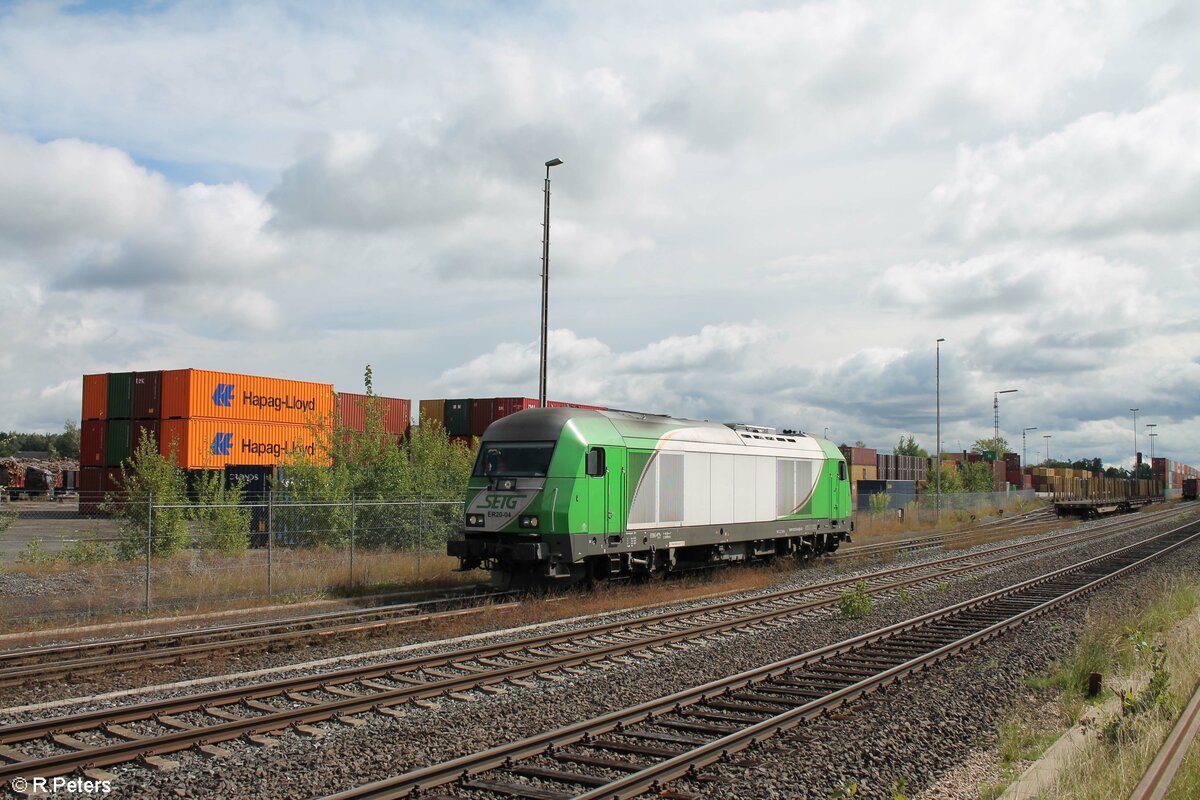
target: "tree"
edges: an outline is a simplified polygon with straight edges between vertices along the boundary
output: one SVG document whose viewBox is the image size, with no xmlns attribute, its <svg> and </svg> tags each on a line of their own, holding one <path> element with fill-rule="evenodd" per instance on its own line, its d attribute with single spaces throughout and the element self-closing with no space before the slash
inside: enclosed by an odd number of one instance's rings
<svg viewBox="0 0 1200 800">
<path fill-rule="evenodd" d="M 906 437 L 901 435 L 897 445 L 893 449 L 893 455 L 900 456 L 908 456 L 924 458 L 928 458 L 929 454 L 917 443 L 914 436 L 910 434 Z"/>
<path fill-rule="evenodd" d="M 858 448 L 865 448 L 866 446 L 865 442 L 861 440 L 856 440 L 853 447 Z"/>
<path fill-rule="evenodd" d="M 314 424 L 312 428 L 316 446 L 313 453 L 293 452 L 282 463 L 284 480 L 276 486 L 282 497 L 296 503 L 276 508 L 277 529 L 307 531 L 314 545 L 344 546 L 353 531 L 357 547 L 408 547 L 416 542 L 416 532 L 430 527 L 426 519 L 417 520 L 418 508 L 395 505 L 395 501 L 413 500 L 462 501 L 474 462 L 474 450 L 451 442 L 443 426 L 425 420 L 403 440 L 385 430 L 383 405 L 373 394 L 373 375 L 369 364 L 363 374 L 366 390 L 364 431 L 345 430 L 336 417 L 332 426 Z"/>
<path fill-rule="evenodd" d="M 66 421 L 63 428 L 63 432 L 54 437 L 50 445 L 49 450 L 60 458 L 78 460 L 80 456 L 80 430 L 78 424 L 72 421 Z"/>
<path fill-rule="evenodd" d="M 960 465 L 964 491 L 975 493 L 989 493 L 995 490 L 995 480 L 991 462 L 978 461 Z"/>
<path fill-rule="evenodd" d="M 1001 457 L 1004 453 L 1011 452 L 1008 442 L 1002 437 L 994 438 L 977 439 L 971 448 L 971 451 L 980 454 L 990 451 L 996 453 L 997 457 Z"/>
</svg>

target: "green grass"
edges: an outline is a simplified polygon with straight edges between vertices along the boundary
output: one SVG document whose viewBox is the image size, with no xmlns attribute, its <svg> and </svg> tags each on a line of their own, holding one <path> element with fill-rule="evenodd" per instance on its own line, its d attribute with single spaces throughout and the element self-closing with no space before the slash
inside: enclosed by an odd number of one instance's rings
<svg viewBox="0 0 1200 800">
<path fill-rule="evenodd" d="M 1200 604 L 1200 581 L 1177 579 L 1164 582 L 1149 604 L 1135 614 L 1091 619 L 1072 656 L 1055 665 L 1048 675 L 1026 681 L 1032 688 L 1056 690 L 1065 721 L 1077 722 L 1089 672 L 1100 672 L 1109 688 L 1123 688 L 1119 712 L 1105 719 L 1102 739 L 1091 739 L 1073 765 L 1059 776 L 1050 796 L 1067 800 L 1091 800 L 1127 796 L 1141 778 L 1173 724 L 1176 710 L 1190 697 L 1200 679 L 1200 617 L 1195 613 Z M 1189 772 L 1179 779 L 1180 787 L 1169 796 L 1177 798 L 1200 796 L 1200 756 L 1193 747 Z M 1001 740 L 1009 753 L 1024 746 L 1021 737 L 1001 731 Z"/>
</svg>

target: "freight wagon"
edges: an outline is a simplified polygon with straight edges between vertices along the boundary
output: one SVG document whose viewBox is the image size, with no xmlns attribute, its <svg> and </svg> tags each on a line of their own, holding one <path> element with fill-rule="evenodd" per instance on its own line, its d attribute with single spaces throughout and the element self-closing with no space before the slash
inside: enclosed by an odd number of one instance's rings
<svg viewBox="0 0 1200 800">
<path fill-rule="evenodd" d="M 562 584 L 627 576 L 645 576 L 788 555 L 805 557 L 835 550 L 851 533 L 852 502 L 847 462 L 833 443 L 805 434 L 780 434 L 771 428 L 736 426 L 624 412 L 551 408 L 520 411 L 497 421 L 486 429 L 467 492 L 464 526 L 447 547 L 463 569 L 488 568 L 496 586 Z"/>
<path fill-rule="evenodd" d="M 1182 481 L 1182 496 L 1184 500 L 1194 500 L 1198 499 L 1198 484 L 1200 484 L 1200 480 L 1193 478 L 1189 478 Z"/>
</svg>

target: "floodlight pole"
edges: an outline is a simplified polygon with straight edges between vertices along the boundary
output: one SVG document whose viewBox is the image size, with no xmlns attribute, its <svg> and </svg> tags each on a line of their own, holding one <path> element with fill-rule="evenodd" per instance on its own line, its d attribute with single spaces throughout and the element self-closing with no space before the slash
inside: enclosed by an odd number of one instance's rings
<svg viewBox="0 0 1200 800">
<path fill-rule="evenodd" d="M 940 520 L 940 479 L 941 459 L 940 454 L 941 446 L 940 423 L 940 343 L 944 342 L 945 338 L 938 338 L 935 342 L 935 401 L 936 409 L 935 454 L 936 464 L 935 519 Z"/>
<path fill-rule="evenodd" d="M 1006 393 L 1014 393 L 1020 390 L 1016 389 L 1009 389 L 1005 390 L 999 390 L 994 392 L 994 428 L 993 447 L 996 448 L 998 458 L 1004 454 L 999 453 L 999 437 L 1000 439 L 999 426 L 998 395 Z"/>
<path fill-rule="evenodd" d="M 549 253 L 550 205 L 550 168 L 564 163 L 559 159 L 555 158 L 545 162 L 546 170 L 544 189 L 544 227 L 542 269 L 541 323 L 540 352 L 539 390 L 538 399 L 540 408 L 546 408 L 547 386 L 547 355 L 548 309 Z"/>
</svg>

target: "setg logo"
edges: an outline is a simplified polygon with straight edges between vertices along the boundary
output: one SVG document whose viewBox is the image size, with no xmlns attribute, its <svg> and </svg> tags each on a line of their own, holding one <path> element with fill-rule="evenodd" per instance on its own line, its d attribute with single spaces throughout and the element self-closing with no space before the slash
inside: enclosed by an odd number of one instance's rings
<svg viewBox="0 0 1200 800">
<path fill-rule="evenodd" d="M 483 509 L 508 510 L 516 510 L 520 505 L 524 497 L 516 495 L 509 495 L 493 494 L 487 496 L 480 506 Z"/>
</svg>

